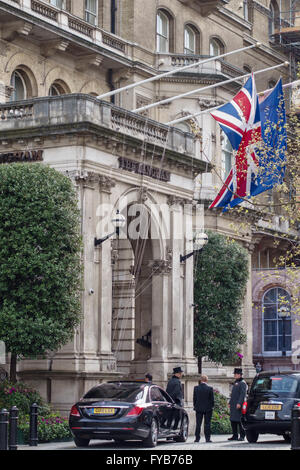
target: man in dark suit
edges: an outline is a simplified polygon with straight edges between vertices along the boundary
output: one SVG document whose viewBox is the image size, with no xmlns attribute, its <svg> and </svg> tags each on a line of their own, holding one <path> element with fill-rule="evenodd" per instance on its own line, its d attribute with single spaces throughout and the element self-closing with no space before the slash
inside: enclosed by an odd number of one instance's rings
<svg viewBox="0 0 300 470">
<path fill-rule="evenodd" d="M 206 442 L 211 442 L 211 421 L 214 404 L 214 392 L 212 387 L 207 384 L 208 379 L 206 375 L 202 375 L 200 385 L 194 387 L 193 400 L 194 409 L 196 412 L 196 423 L 195 438 L 195 442 L 199 442 L 200 438 L 200 432 L 203 419 L 204 417 L 204 433 Z"/>
</svg>

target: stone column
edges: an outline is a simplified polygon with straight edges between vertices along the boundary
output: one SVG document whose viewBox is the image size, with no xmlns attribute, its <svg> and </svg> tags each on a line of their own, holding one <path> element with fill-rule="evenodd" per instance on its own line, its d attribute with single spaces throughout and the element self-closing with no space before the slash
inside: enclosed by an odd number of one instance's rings
<svg viewBox="0 0 300 470">
<path fill-rule="evenodd" d="M 194 275 L 193 271 L 194 267 L 194 256 L 191 257 L 186 259 L 183 265 L 183 345 L 183 355 L 186 366 L 186 374 L 195 374 L 198 372 L 197 361 L 194 355 L 194 319 L 193 302 L 194 298 L 193 294 L 194 288 Z M 185 253 L 189 253 L 193 251 L 193 208 L 192 204 L 184 204 L 184 226 L 186 242 L 185 245 Z"/>
<path fill-rule="evenodd" d="M 252 255 L 255 245 L 251 243 L 247 243 L 243 246 L 248 250 L 249 278 L 247 283 L 246 292 L 244 300 L 243 315 L 242 319 L 243 325 L 244 330 L 247 336 L 247 342 L 243 345 L 242 350 L 243 357 L 242 361 L 242 365 L 245 377 L 254 377 L 255 373 L 255 369 L 253 363 L 253 336 L 252 301 Z"/>
<path fill-rule="evenodd" d="M 170 358 L 181 359 L 183 355 L 183 336 L 182 332 L 184 332 L 183 317 L 183 300 L 182 283 L 180 263 L 180 258 L 183 235 L 183 207 L 185 200 L 181 198 L 170 196 L 168 200 L 168 203 L 170 207 L 170 249 L 172 254 L 171 277 L 170 308 L 170 323 L 169 336 L 170 347 L 169 356 Z"/>
<path fill-rule="evenodd" d="M 96 278 L 98 283 L 97 288 L 98 312 L 98 351 L 100 371 L 116 371 L 116 360 L 112 352 L 112 259 L 111 241 L 109 238 L 95 249 L 95 262 L 97 265 L 98 275 Z M 115 182 L 108 177 L 99 175 L 99 186 L 100 196 L 99 201 L 100 207 L 98 206 L 97 210 L 102 210 L 106 211 L 105 217 L 110 220 L 110 201 L 111 189 L 115 186 Z M 97 234 L 97 236 L 104 237 L 115 228 L 104 225 L 108 233 L 103 233 Z M 97 212 L 99 216 L 101 214 Z"/>
<path fill-rule="evenodd" d="M 95 226 L 97 204 L 99 199 L 98 184 L 98 175 L 93 172 L 82 171 L 75 179 L 80 188 L 81 200 L 83 249 L 84 279 L 84 289 L 82 295 L 82 311 L 83 317 L 80 330 L 79 361 L 78 367 L 80 371 L 91 372 L 99 371 L 99 364 L 97 356 L 98 342 L 98 329 L 97 306 L 98 299 L 97 278 L 97 270 L 98 266 L 95 259 L 95 255 L 94 238 L 96 233 Z"/>
<path fill-rule="evenodd" d="M 171 264 L 169 260 L 154 260 L 152 268 L 152 352 L 151 359 L 148 361 L 149 365 L 149 369 L 158 380 L 166 380 L 168 369 L 167 358 L 168 360 L 168 345 L 170 336 L 169 331 L 170 326 L 168 323 L 169 301 L 170 294 L 169 289 L 169 279 L 171 271 Z"/>
</svg>

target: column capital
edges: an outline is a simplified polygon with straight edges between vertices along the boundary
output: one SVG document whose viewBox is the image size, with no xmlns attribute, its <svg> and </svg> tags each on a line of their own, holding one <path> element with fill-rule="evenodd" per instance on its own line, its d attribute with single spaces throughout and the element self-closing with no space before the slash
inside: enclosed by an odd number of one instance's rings
<svg viewBox="0 0 300 470">
<path fill-rule="evenodd" d="M 184 205 L 189 203 L 191 204 L 192 202 L 187 199 L 177 196 L 173 195 L 169 195 L 167 199 L 167 204 L 170 206 L 177 206 L 179 205 L 183 207 Z"/>
<path fill-rule="evenodd" d="M 115 180 L 107 176 L 102 175 L 98 175 L 99 177 L 99 188 L 100 192 L 104 192 L 110 194 L 111 194 L 111 190 L 116 184 Z"/>
</svg>

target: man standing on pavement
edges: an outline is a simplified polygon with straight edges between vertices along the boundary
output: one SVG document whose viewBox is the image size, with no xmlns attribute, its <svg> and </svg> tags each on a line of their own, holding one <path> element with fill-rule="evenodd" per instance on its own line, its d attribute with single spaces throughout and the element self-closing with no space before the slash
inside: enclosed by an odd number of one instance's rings
<svg viewBox="0 0 300 470">
<path fill-rule="evenodd" d="M 236 440 L 243 441 L 245 438 L 245 432 L 243 427 L 241 423 L 242 411 L 242 406 L 246 398 L 247 389 L 247 385 L 242 376 L 243 374 L 242 369 L 234 368 L 234 374 L 235 382 L 234 382 L 229 403 L 230 407 L 230 418 L 233 436 L 227 440 Z"/>
<path fill-rule="evenodd" d="M 204 433 L 206 442 L 211 442 L 211 421 L 214 404 L 214 392 L 212 387 L 207 384 L 209 378 L 205 375 L 201 375 L 201 384 L 195 387 L 194 386 L 193 401 L 194 409 L 196 412 L 196 423 L 195 438 L 195 442 L 199 442 L 200 438 L 200 432 L 203 419 L 204 417 Z"/>
<path fill-rule="evenodd" d="M 180 380 L 183 374 L 183 370 L 179 367 L 175 367 L 173 370 L 173 376 L 169 381 L 167 385 L 166 391 L 178 406 L 183 406 L 183 394 L 182 385 Z M 178 409 L 174 411 L 173 416 L 174 420 L 173 427 L 174 430 L 177 430 L 178 425 L 180 417 L 180 413 Z M 167 428 L 170 428 L 172 421 L 172 414 L 168 420 Z"/>
<path fill-rule="evenodd" d="M 183 370 L 179 367 L 175 367 L 173 370 L 173 375 L 171 379 L 169 381 L 167 385 L 166 391 L 171 397 L 177 405 L 182 406 L 183 406 L 183 396 L 182 385 L 180 379 L 181 379 L 183 374 Z"/>
</svg>

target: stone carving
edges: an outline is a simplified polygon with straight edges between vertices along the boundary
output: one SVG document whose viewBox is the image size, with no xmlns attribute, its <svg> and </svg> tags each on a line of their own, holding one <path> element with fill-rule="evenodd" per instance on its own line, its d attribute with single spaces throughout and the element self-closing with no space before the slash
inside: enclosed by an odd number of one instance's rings
<svg viewBox="0 0 300 470">
<path fill-rule="evenodd" d="M 169 206 L 178 205 L 184 206 L 186 204 L 190 202 L 187 199 L 173 195 L 169 195 L 167 199 L 167 203 Z"/>
<path fill-rule="evenodd" d="M 167 260 L 161 259 L 163 260 L 154 260 L 152 266 L 151 265 L 152 271 L 152 276 L 154 275 L 169 274 L 171 271 L 172 267 L 172 263 L 170 259 L 165 259 Z"/>
<path fill-rule="evenodd" d="M 116 183 L 113 179 L 107 176 L 101 175 L 99 175 L 99 188 L 100 192 L 105 192 L 110 194 L 113 187 L 115 187 Z"/>
</svg>

